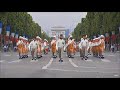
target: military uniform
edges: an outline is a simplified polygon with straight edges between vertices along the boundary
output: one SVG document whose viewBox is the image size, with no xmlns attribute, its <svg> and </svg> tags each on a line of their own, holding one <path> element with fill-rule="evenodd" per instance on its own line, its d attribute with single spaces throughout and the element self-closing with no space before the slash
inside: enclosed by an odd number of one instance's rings
<svg viewBox="0 0 120 90">
<path fill-rule="evenodd" d="M 89 43 L 88 45 L 88 40 L 86 39 L 82 39 L 80 43 L 81 54 L 83 54 L 81 56 L 83 61 L 83 59 L 87 60 L 88 50 L 87 52 L 88 47 Z"/>
<path fill-rule="evenodd" d="M 48 42 L 45 38 L 44 41 L 44 54 L 48 54 Z"/>
<path fill-rule="evenodd" d="M 104 58 L 103 53 L 105 49 L 105 40 L 104 42 L 105 39 L 103 35 L 101 35 L 100 38 L 101 41 L 99 47 L 99 57 L 103 59 Z"/>
<path fill-rule="evenodd" d="M 31 52 L 32 58 L 32 60 L 36 60 L 36 57 L 38 57 L 33 55 L 36 54 L 38 44 L 36 40 L 32 40 L 29 45 L 29 48 Z"/>
<path fill-rule="evenodd" d="M 36 37 L 37 41 L 37 47 L 36 51 L 37 49 L 36 54 L 37 58 L 41 58 L 42 56 L 42 44 L 41 40 L 43 40 L 38 36 Z"/>
<path fill-rule="evenodd" d="M 16 45 L 17 45 L 19 55 L 19 59 L 22 59 L 23 51 L 23 47 L 24 47 L 22 38 L 24 38 L 20 36 L 18 41 Z"/>
<path fill-rule="evenodd" d="M 73 57 L 74 53 L 75 53 L 74 40 L 73 38 L 71 41 L 71 38 L 68 42 L 68 47 L 67 45 L 68 49 L 68 56 L 69 58 Z"/>
<path fill-rule="evenodd" d="M 102 54 L 103 54 L 105 47 L 104 36 L 102 34 L 100 37 L 93 39 L 92 44 L 92 48 L 93 56 L 101 58 L 104 58 Z"/>
<path fill-rule="evenodd" d="M 56 41 L 54 38 L 51 42 L 51 48 L 53 57 L 58 57 L 54 54 L 56 54 Z M 55 36 L 53 37 L 55 38 Z"/>
<path fill-rule="evenodd" d="M 61 38 L 57 40 L 56 44 L 56 48 L 59 54 L 59 56 L 60 60 L 58 61 L 63 62 L 62 58 L 64 58 L 62 56 L 64 55 L 62 55 L 64 50 L 65 42 L 62 38 Z M 62 37 L 62 35 L 59 36 Z"/>
</svg>

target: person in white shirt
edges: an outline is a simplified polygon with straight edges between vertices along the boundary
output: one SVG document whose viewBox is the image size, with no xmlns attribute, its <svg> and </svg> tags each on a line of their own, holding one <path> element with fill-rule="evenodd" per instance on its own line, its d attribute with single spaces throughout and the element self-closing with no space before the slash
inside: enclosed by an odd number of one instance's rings
<svg viewBox="0 0 120 90">
<path fill-rule="evenodd" d="M 90 39 L 88 41 L 88 46 L 87 51 L 88 49 L 88 55 L 91 55 L 91 45 L 92 43 Z"/>
<path fill-rule="evenodd" d="M 60 58 L 59 62 L 63 62 L 62 54 L 63 54 L 65 43 L 65 39 L 64 41 L 63 36 L 64 35 L 60 34 L 60 38 L 57 40 L 56 44 L 56 48 L 59 54 L 59 60 Z"/>
<path fill-rule="evenodd" d="M 37 55 L 35 58 L 34 54 L 36 54 L 37 48 L 38 43 L 37 42 L 35 38 L 32 38 L 34 39 L 30 42 L 29 47 L 30 52 L 31 50 L 32 60 L 36 60 L 37 58 L 36 59 Z"/>
<path fill-rule="evenodd" d="M 88 50 L 88 45 L 89 45 L 88 41 L 85 34 L 84 36 L 83 34 L 83 39 L 81 41 L 79 47 L 80 45 L 82 56 L 82 61 L 83 59 L 87 60 L 88 56 L 87 58 L 88 53 L 87 48 Z"/>
<path fill-rule="evenodd" d="M 42 44 L 41 43 L 42 39 L 38 36 L 36 38 L 38 44 L 36 53 L 37 55 L 37 57 L 38 59 L 42 57 L 42 48 L 41 50 Z"/>
<path fill-rule="evenodd" d="M 48 54 L 48 50 L 47 52 L 48 48 L 48 42 L 45 38 L 44 40 L 44 54 Z"/>
</svg>

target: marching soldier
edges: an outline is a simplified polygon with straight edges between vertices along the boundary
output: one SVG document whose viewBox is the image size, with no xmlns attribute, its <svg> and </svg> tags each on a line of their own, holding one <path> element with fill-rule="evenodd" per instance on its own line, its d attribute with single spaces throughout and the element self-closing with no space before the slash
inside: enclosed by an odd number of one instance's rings
<svg viewBox="0 0 120 90">
<path fill-rule="evenodd" d="M 54 54 L 56 54 L 56 36 L 54 36 L 52 41 L 51 42 L 51 47 L 53 58 L 54 58 L 58 57 Z"/>
<path fill-rule="evenodd" d="M 38 36 L 36 37 L 37 43 L 37 48 L 36 55 L 37 53 L 37 58 L 41 58 L 42 56 L 42 48 L 41 41 L 42 39 Z"/>
<path fill-rule="evenodd" d="M 63 60 L 62 55 L 65 43 L 64 38 L 63 40 L 63 36 L 64 35 L 60 34 L 60 38 L 57 40 L 56 44 L 56 48 L 59 54 L 59 60 L 60 58 L 59 62 L 63 62 Z"/>
<path fill-rule="evenodd" d="M 87 58 L 88 53 L 87 55 L 88 50 L 87 52 L 88 46 L 88 41 L 86 35 L 83 35 L 83 41 L 82 39 L 80 45 L 82 56 L 82 61 L 83 59 L 87 60 L 88 56 Z"/>
<path fill-rule="evenodd" d="M 91 40 L 88 40 L 88 55 L 91 55 L 91 51 L 92 45 L 91 47 L 92 43 Z"/>
<path fill-rule="evenodd" d="M 28 58 L 28 52 L 29 50 L 28 49 L 29 43 L 27 38 L 24 38 L 23 43 L 24 47 L 23 48 L 23 58 Z"/>
<path fill-rule="evenodd" d="M 44 41 L 44 54 L 48 54 L 48 42 L 45 38 Z"/>
<path fill-rule="evenodd" d="M 38 44 L 35 38 L 32 38 L 34 39 L 30 42 L 29 47 L 30 52 L 31 50 L 32 60 L 36 60 L 37 59 L 36 56 L 37 58 L 36 53 Z M 34 57 L 34 55 L 35 55 L 35 56 Z"/>
<path fill-rule="evenodd" d="M 105 38 L 102 34 L 100 37 L 100 41 L 99 50 L 99 58 L 103 59 L 104 58 L 103 53 L 105 49 Z"/>
<path fill-rule="evenodd" d="M 95 46 L 95 39 L 93 39 L 92 42 L 92 46 L 91 50 L 93 54 L 93 56 L 97 56 L 95 54 L 96 49 Z"/>
<path fill-rule="evenodd" d="M 19 36 L 19 39 L 16 45 L 17 45 L 19 55 L 19 59 L 22 59 L 22 51 L 23 45 L 23 41 L 21 36 Z"/>
<path fill-rule="evenodd" d="M 83 39 L 82 37 L 81 40 L 79 43 L 79 47 L 80 57 L 84 56 L 82 54 L 82 49 L 81 42 Z"/>
<path fill-rule="evenodd" d="M 74 53 L 75 53 L 74 40 L 72 36 L 70 36 L 70 39 L 68 41 L 68 47 L 67 45 L 68 49 L 67 47 L 68 51 L 68 56 L 69 58 L 73 58 Z"/>
</svg>

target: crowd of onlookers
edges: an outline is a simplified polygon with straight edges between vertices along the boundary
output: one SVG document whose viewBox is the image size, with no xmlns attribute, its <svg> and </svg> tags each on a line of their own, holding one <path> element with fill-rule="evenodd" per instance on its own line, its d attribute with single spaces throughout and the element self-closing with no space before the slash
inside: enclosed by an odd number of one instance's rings
<svg viewBox="0 0 120 90">
<path fill-rule="evenodd" d="M 120 44 L 106 44 L 106 46 L 105 50 L 108 51 L 114 52 L 119 51 L 120 51 Z"/>
</svg>

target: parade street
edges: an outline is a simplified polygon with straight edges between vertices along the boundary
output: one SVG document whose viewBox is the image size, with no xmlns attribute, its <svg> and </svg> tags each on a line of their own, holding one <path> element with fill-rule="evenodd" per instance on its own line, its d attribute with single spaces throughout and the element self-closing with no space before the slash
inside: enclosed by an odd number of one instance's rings
<svg viewBox="0 0 120 90">
<path fill-rule="evenodd" d="M 64 62 L 59 62 L 59 58 L 54 59 L 50 56 L 52 56 L 51 52 L 50 52 L 46 55 L 43 54 L 43 57 L 39 59 L 37 60 L 39 61 L 31 61 L 31 55 L 29 52 L 29 57 L 25 59 L 19 59 L 18 53 L 16 52 L 0 52 L 0 78 L 120 78 L 120 52 L 113 53 L 109 52 L 106 52 L 104 53 L 105 57 L 104 59 L 99 59 L 90 55 L 88 59 L 89 60 L 81 60 L 81 59 L 78 52 L 76 53 L 74 58 L 69 58 L 66 56 L 66 52 L 64 52 L 63 61 Z"/>
</svg>

